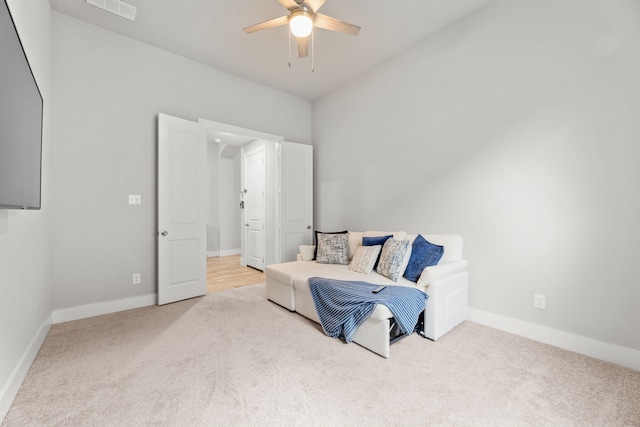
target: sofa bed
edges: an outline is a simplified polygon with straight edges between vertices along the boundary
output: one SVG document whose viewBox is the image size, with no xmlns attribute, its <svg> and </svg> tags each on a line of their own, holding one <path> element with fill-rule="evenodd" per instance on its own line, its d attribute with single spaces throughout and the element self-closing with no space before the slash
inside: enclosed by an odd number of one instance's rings
<svg viewBox="0 0 640 427">
<path fill-rule="evenodd" d="M 420 289 L 428 295 L 424 316 L 418 324 L 421 335 L 435 341 L 466 319 L 468 311 L 468 281 L 467 262 L 463 257 L 463 238 L 456 234 L 408 234 L 403 231 L 388 232 L 382 231 L 345 231 L 336 233 L 316 233 L 316 246 L 301 246 L 297 261 L 269 265 L 265 268 L 266 282 L 266 295 L 269 300 L 287 309 L 298 313 L 320 324 L 309 286 L 309 278 L 318 277 L 349 281 L 359 281 L 388 286 L 403 286 Z M 388 359 L 390 346 L 398 337 L 393 314 L 384 304 L 378 304 L 370 316 L 358 328 L 353 335 L 352 341 Z M 425 241 L 441 253 L 434 265 L 429 265 L 419 270 L 421 264 L 412 261 L 425 247 L 417 245 Z M 384 268 L 386 260 L 393 256 L 388 248 L 395 248 L 407 248 L 399 262 L 396 255 L 395 271 L 391 274 Z M 364 253 L 369 254 L 369 264 L 373 253 L 378 247 L 380 252 L 375 262 L 384 264 L 368 269 L 369 265 L 362 267 Z M 326 247 L 343 252 L 336 258 L 332 252 L 328 258 L 321 250 Z M 425 262 L 433 264 L 434 258 Z"/>
</svg>

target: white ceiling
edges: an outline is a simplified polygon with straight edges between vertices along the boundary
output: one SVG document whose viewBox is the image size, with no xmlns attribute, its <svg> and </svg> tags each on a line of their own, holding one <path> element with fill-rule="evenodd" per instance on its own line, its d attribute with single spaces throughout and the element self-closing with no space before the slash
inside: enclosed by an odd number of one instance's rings
<svg viewBox="0 0 640 427">
<path fill-rule="evenodd" d="M 291 47 L 292 65 L 289 69 L 288 38 L 287 27 L 274 28 L 248 35 L 241 28 L 288 13 L 276 0 L 124 0 L 137 7 L 137 21 L 133 22 L 87 4 L 84 0 L 51 0 L 52 9 L 62 13 L 256 82 L 312 101 L 385 60 L 403 51 L 421 40 L 488 3 L 491 0 L 405 0 L 401 2 L 389 0 L 327 0 L 319 12 L 363 27 L 357 37 L 318 29 L 315 33 L 315 71 L 311 72 L 311 58 L 299 60 L 294 39 Z"/>
</svg>

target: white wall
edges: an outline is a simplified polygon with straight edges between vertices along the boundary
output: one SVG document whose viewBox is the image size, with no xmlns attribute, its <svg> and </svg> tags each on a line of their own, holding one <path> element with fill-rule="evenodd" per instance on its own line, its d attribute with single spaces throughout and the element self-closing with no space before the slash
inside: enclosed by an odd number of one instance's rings
<svg viewBox="0 0 640 427">
<path fill-rule="evenodd" d="M 207 162 L 209 177 L 209 188 L 208 192 L 209 198 L 207 222 L 207 250 L 208 254 L 219 253 L 220 249 L 220 214 L 219 171 L 220 167 L 219 154 L 219 144 L 212 142 L 207 142 Z"/>
<path fill-rule="evenodd" d="M 160 112 L 196 121 L 199 117 L 284 136 L 289 139 L 310 142 L 311 116 L 309 102 L 262 86 L 54 12 L 52 22 L 52 62 L 53 88 L 56 104 L 53 114 L 53 137 L 56 150 L 53 154 L 53 244 L 54 282 L 53 303 L 55 309 L 140 297 L 155 293 L 156 287 L 156 195 L 156 115 Z M 127 194 L 142 194 L 142 206 L 127 206 Z M 131 274 L 142 273 L 142 284 L 131 285 Z"/>
<path fill-rule="evenodd" d="M 463 234 L 470 273 L 470 304 L 473 308 L 640 351 L 640 286 L 640 243 L 640 168 L 636 167 L 640 154 L 640 3 L 632 0 L 555 1 L 495 0 L 491 4 L 312 104 L 316 171 L 316 216 L 318 229 L 402 229 L 413 232 Z M 533 293 L 546 294 L 547 310 L 533 309 Z"/>
<path fill-rule="evenodd" d="M 239 192 L 241 187 L 240 180 L 240 152 L 238 149 L 232 158 L 224 157 L 220 157 L 220 181 L 221 185 L 219 190 L 220 208 L 220 248 L 223 253 L 234 252 L 240 253 L 241 245 L 241 211 L 239 207 L 240 200 L 240 196 Z"/>
<path fill-rule="evenodd" d="M 209 211 L 207 229 L 207 251 L 209 256 L 225 256 L 240 253 L 241 247 L 241 212 L 239 206 L 240 198 L 239 194 L 240 186 L 240 156 L 238 147 L 222 146 L 217 143 L 209 142 L 207 155 L 210 179 L 209 180 Z"/>
<path fill-rule="evenodd" d="M 50 325 L 51 300 L 50 223 L 52 198 L 50 181 L 51 175 L 51 144 L 50 131 L 51 127 L 50 52 L 50 21 L 51 9 L 47 0 L 22 1 L 9 0 L 8 4 L 17 27 L 24 48 L 44 100 L 43 156 L 42 163 L 42 209 L 37 211 L 0 210 L 0 423 L 4 417 Z"/>
</svg>

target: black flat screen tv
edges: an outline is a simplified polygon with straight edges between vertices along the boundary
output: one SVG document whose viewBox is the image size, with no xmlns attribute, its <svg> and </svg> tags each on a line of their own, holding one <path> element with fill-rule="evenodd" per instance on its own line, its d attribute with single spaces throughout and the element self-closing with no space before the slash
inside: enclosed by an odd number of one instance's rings
<svg viewBox="0 0 640 427">
<path fill-rule="evenodd" d="M 0 0 L 0 209 L 41 209 L 42 129 L 43 125 L 43 99 L 27 58 L 6 0 Z"/>
</svg>

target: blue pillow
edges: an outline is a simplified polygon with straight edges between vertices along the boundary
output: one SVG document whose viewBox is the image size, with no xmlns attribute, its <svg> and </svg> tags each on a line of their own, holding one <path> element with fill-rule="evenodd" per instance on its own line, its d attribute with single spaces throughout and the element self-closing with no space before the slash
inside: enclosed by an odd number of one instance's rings
<svg viewBox="0 0 640 427">
<path fill-rule="evenodd" d="M 412 246 L 412 250 L 409 262 L 403 276 L 412 282 L 417 282 L 424 268 L 437 264 L 441 258 L 444 252 L 444 247 L 430 243 L 422 235 L 418 235 L 414 241 Z"/>
<path fill-rule="evenodd" d="M 384 243 L 389 239 L 393 237 L 393 235 L 385 235 L 387 236 L 364 237 L 362 239 L 362 246 L 374 246 L 379 245 L 384 246 Z M 380 253 L 374 264 L 373 271 L 376 271 L 378 264 L 380 256 Z"/>
</svg>

